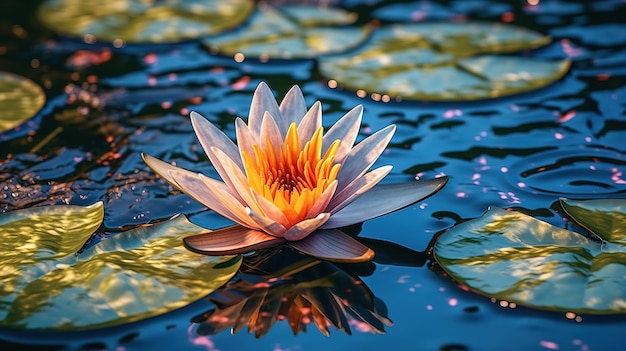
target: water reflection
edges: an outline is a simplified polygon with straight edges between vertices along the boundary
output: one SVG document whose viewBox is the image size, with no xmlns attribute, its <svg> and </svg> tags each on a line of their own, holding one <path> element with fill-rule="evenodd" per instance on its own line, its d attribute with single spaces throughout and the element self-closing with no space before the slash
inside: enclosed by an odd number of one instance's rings
<svg viewBox="0 0 626 351">
<path fill-rule="evenodd" d="M 520 188 L 536 193 L 555 194 L 572 197 L 581 196 L 588 198 L 604 197 L 610 194 L 623 194 L 623 185 L 626 181 L 623 175 L 626 171 L 626 162 L 622 153 L 614 149 L 603 147 L 570 147 L 539 153 L 525 158 L 512 165 L 509 180 Z"/>
<path fill-rule="evenodd" d="M 372 261 L 356 264 L 336 264 L 318 260 L 287 247 L 268 250 L 259 251 L 244 258 L 238 275 L 227 284 L 210 295 L 207 300 L 214 304 L 213 308 L 195 317 L 193 321 L 198 324 L 197 333 L 201 335 L 214 335 L 230 328 L 234 334 L 245 328 L 259 338 L 267 334 L 277 321 L 287 321 L 294 335 L 305 331 L 312 323 L 323 335 L 330 336 L 330 326 L 347 334 L 352 334 L 352 330 L 377 334 L 385 334 L 385 326 L 393 326 L 392 322 L 387 315 L 387 308 L 383 301 L 376 297 L 360 276 L 372 274 L 376 266 Z M 367 239 L 360 239 L 376 247 L 377 254 L 380 258 L 379 263 L 420 266 L 426 261 L 426 254 L 414 251 L 399 245 L 379 240 Z M 392 252 L 397 252 L 397 257 L 393 258 Z"/>
</svg>

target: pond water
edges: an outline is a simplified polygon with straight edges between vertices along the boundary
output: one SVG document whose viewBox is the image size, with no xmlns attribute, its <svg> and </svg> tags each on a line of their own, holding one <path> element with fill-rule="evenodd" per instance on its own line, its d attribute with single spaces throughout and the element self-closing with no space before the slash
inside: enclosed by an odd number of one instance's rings
<svg viewBox="0 0 626 351">
<path fill-rule="evenodd" d="M 394 122 L 399 129 L 377 164 L 394 166 L 389 182 L 448 176 L 450 181 L 439 193 L 409 208 L 363 223 L 359 237 L 387 240 L 417 251 L 414 258 L 354 266 L 321 264 L 297 278 L 307 283 L 307 275 L 333 277 L 343 292 L 365 285 L 377 299 L 378 311 L 393 321 L 393 326 L 383 325 L 385 335 L 371 333 L 371 327 L 354 316 L 348 319 L 352 336 L 330 327 L 330 337 L 322 335 L 311 322 L 306 331 L 294 336 L 286 320 L 276 322 L 260 339 L 243 330 L 236 334 L 197 322 L 216 308 L 210 301 L 222 301 L 226 289 L 174 312 L 128 325 L 75 333 L 40 333 L 0 329 L 0 349 L 57 350 L 346 350 L 603 350 L 620 348 L 626 317 L 578 315 L 532 310 L 465 291 L 440 272 L 429 251 L 437 234 L 459 222 L 482 215 L 491 206 L 516 209 L 560 227 L 580 229 L 562 218 L 558 199 L 626 198 L 626 3 L 622 1 L 451 1 L 386 2 L 353 0 L 340 5 L 359 14 L 362 21 L 376 19 L 381 23 L 427 20 L 509 22 L 553 37 L 551 44 L 533 51 L 534 57 L 572 60 L 571 69 L 563 78 L 545 88 L 507 97 L 467 102 L 374 101 L 381 98 L 361 97 L 349 90 L 331 89 L 316 60 L 236 61 L 229 57 L 212 55 L 206 47 L 194 40 L 174 44 L 126 45 L 91 44 L 54 34 L 39 24 L 33 13 L 39 1 L 6 2 L 0 6 L 0 68 L 29 78 L 44 87 L 48 103 L 32 120 L 0 135 L 0 212 L 54 204 L 88 205 L 103 200 L 105 208 L 104 226 L 111 232 L 185 213 L 191 221 L 212 229 L 226 226 L 230 222 L 172 189 L 144 164 L 139 153 L 145 152 L 186 168 L 217 175 L 194 137 L 188 114 L 195 109 L 235 138 L 233 119 L 247 114 L 252 94 L 259 81 L 266 81 L 280 99 L 295 83 L 301 87 L 309 106 L 319 99 L 324 107 L 324 125 L 328 127 L 354 105 L 365 106 L 361 138 Z M 242 274 L 241 279 L 256 279 Z"/>
</svg>

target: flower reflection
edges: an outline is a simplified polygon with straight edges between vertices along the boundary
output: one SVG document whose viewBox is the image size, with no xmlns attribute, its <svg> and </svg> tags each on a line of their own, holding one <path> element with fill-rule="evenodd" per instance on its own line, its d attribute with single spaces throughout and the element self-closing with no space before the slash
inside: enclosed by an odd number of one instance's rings
<svg viewBox="0 0 626 351">
<path fill-rule="evenodd" d="M 238 254 L 276 246 L 286 243 L 300 251 L 322 259 L 347 262 L 369 261 L 374 255 L 374 251 L 335 228 L 355 224 L 406 207 L 438 191 L 446 182 L 445 178 L 396 184 L 378 184 L 391 170 L 391 165 L 369 170 L 387 146 L 395 130 L 395 126 L 391 125 L 373 134 L 354 146 L 361 125 L 362 107 L 358 106 L 348 112 L 324 134 L 321 105 L 318 101 L 308 110 L 299 87 L 293 86 L 279 106 L 267 84 L 261 83 L 254 93 L 247 125 L 241 118 L 235 121 L 238 146 L 232 142 L 221 130 L 199 114 L 191 112 L 191 120 L 196 135 L 223 182 L 173 166 L 148 155 L 143 155 L 145 162 L 157 173 L 175 187 L 220 214 L 239 224 L 211 232 L 184 238 L 186 248 L 196 252 L 209 255 Z"/>
<path fill-rule="evenodd" d="M 199 323 L 197 333 L 201 335 L 213 335 L 230 328 L 234 334 L 247 327 L 249 333 L 254 333 L 257 338 L 267 334 L 277 321 L 287 321 L 294 335 L 305 331 L 310 324 L 314 324 L 321 333 L 328 336 L 331 326 L 350 335 L 353 328 L 362 332 L 385 333 L 385 326 L 391 326 L 392 322 L 387 316 L 386 306 L 381 300 L 375 297 L 373 293 L 358 276 L 365 271 L 368 275 L 374 268 L 374 263 L 366 262 L 355 264 L 335 264 L 325 261 L 321 261 L 302 254 L 288 247 L 283 247 L 267 250 L 261 250 L 252 255 L 244 257 L 239 274 L 222 288 L 210 295 L 207 299 L 214 304 L 214 308 L 194 318 L 194 322 Z M 383 251 L 394 248 L 401 258 L 413 255 L 417 258 L 410 265 L 422 265 L 425 261 L 426 253 L 420 253 L 395 244 L 391 247 L 385 241 L 368 242 Z M 398 264 L 407 264 L 406 259 L 400 258 Z"/>
</svg>

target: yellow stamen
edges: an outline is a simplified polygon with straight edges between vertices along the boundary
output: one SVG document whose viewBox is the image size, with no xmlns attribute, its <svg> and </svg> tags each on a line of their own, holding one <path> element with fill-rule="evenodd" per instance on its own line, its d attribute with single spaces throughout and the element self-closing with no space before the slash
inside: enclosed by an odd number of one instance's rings
<svg viewBox="0 0 626 351">
<path fill-rule="evenodd" d="M 334 141 L 322 157 L 322 145 L 323 127 L 318 128 L 310 140 L 301 149 L 296 124 L 292 123 L 285 137 L 284 144 L 279 146 L 274 145 L 268 140 L 264 142 L 267 147 L 263 149 L 258 145 L 253 145 L 254 156 L 243 151 L 243 161 L 250 187 L 281 210 L 287 219 L 286 227 L 288 228 L 305 219 L 308 212 L 324 192 L 336 178 L 341 165 L 333 163 L 340 141 Z"/>
</svg>

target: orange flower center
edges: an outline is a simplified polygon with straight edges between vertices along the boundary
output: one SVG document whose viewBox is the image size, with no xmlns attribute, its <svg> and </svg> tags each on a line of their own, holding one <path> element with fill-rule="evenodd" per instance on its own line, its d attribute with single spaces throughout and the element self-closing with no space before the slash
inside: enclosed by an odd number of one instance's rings
<svg viewBox="0 0 626 351">
<path fill-rule="evenodd" d="M 243 160 L 250 187 L 259 194 L 271 202 L 285 215 L 287 222 L 281 224 L 287 228 L 303 220 L 317 216 L 320 213 L 309 213 L 317 201 L 336 178 L 341 165 L 333 163 L 340 141 L 336 139 L 322 157 L 322 141 L 323 127 L 318 128 L 311 139 L 301 149 L 295 122 L 292 123 L 288 131 L 283 144 L 278 146 L 272 145 L 271 141 L 266 140 L 265 147 L 253 145 L 254 155 L 243 152 Z"/>
</svg>

